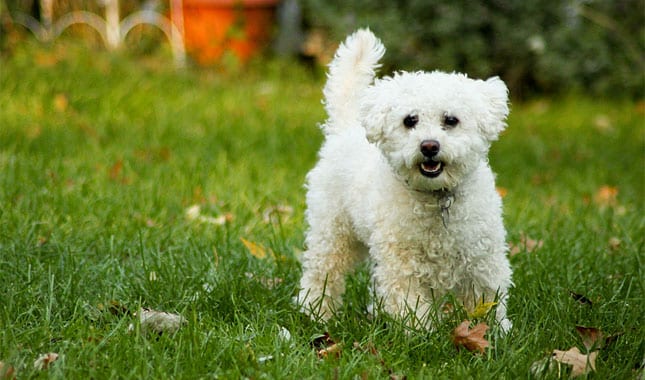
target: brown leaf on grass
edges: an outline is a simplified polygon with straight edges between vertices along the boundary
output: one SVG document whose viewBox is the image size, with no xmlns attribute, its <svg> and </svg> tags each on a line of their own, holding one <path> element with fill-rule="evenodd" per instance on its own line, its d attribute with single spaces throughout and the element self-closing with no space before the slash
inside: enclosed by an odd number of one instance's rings
<svg viewBox="0 0 645 380">
<path fill-rule="evenodd" d="M 543 240 L 535 240 L 529 237 L 523 232 L 521 231 L 519 241 L 517 244 L 511 242 L 509 245 L 510 249 L 509 254 L 513 256 L 523 251 L 530 253 L 534 252 L 536 250 L 540 249 L 543 245 Z"/>
<path fill-rule="evenodd" d="M 241 237 L 240 239 L 245 246 L 248 250 L 251 255 L 259 259 L 264 259 L 267 255 L 267 249 L 261 245 L 257 243 L 252 242 Z"/>
<path fill-rule="evenodd" d="M 0 361 L 0 379 L 3 380 L 12 380 L 16 379 L 16 372 L 14 367 L 10 365 L 3 363 L 5 362 Z"/>
<path fill-rule="evenodd" d="M 55 362 L 58 358 L 60 356 L 56 353 L 47 353 L 39 356 L 34 362 L 34 368 L 37 370 L 47 370 L 51 363 Z"/>
<path fill-rule="evenodd" d="M 508 193 L 508 189 L 501 187 L 496 187 L 496 190 L 498 194 L 499 194 L 501 198 L 505 198 Z"/>
<path fill-rule="evenodd" d="M 109 178 L 112 180 L 117 180 L 119 177 L 122 171 L 123 167 L 123 162 L 122 160 L 118 160 L 110 167 L 109 172 Z"/>
<path fill-rule="evenodd" d="M 571 377 L 575 377 L 589 373 L 591 371 L 596 371 L 595 362 L 598 352 L 596 351 L 583 355 L 577 347 L 573 347 L 566 351 L 553 350 L 552 359 L 563 364 L 571 365 L 572 367 Z"/>
<path fill-rule="evenodd" d="M 613 333 L 615 334 L 608 335 L 599 329 L 591 327 L 580 326 L 576 326 L 576 330 L 581 337 L 583 344 L 588 351 L 594 348 L 598 349 L 605 348 L 610 345 L 614 343 L 618 338 L 624 334 L 623 332 Z"/>
<path fill-rule="evenodd" d="M 484 353 L 486 348 L 490 343 L 483 337 L 488 329 L 488 325 L 485 323 L 480 323 L 476 325 L 471 329 L 469 329 L 470 324 L 470 320 L 464 320 L 460 325 L 455 328 L 452 334 L 452 339 L 454 344 L 457 348 L 464 347 L 470 351 Z"/>
<path fill-rule="evenodd" d="M 53 106 L 56 111 L 61 113 L 66 111 L 69 105 L 69 101 L 67 96 L 63 93 L 59 93 L 54 96 L 53 101 Z"/>
<path fill-rule="evenodd" d="M 109 168 L 108 172 L 108 176 L 111 181 L 117 182 L 126 185 L 131 183 L 130 178 L 126 177 L 123 172 L 124 164 L 123 160 L 119 159 Z"/>
<path fill-rule="evenodd" d="M 338 343 L 337 343 L 327 347 L 326 347 L 317 351 L 317 356 L 322 359 L 323 358 L 333 357 L 336 358 L 340 357 L 342 350 L 342 344 Z"/>
<path fill-rule="evenodd" d="M 342 344 L 334 341 L 330 336 L 328 332 L 325 332 L 321 335 L 317 336 L 313 338 L 310 344 L 316 350 L 318 358 L 339 357 L 341 353 L 342 349 Z"/>
<path fill-rule="evenodd" d="M 603 208 L 608 207 L 614 207 L 618 205 L 617 198 L 618 192 L 619 192 L 617 187 L 606 185 L 599 188 L 594 195 L 593 199 L 595 204 Z"/>
<path fill-rule="evenodd" d="M 583 344 L 588 351 L 595 347 L 602 347 L 604 340 L 604 333 L 599 329 L 593 327 L 575 326 L 576 330 L 582 339 Z"/>
<path fill-rule="evenodd" d="M 588 298 L 583 295 L 576 293 L 572 291 L 569 291 L 570 296 L 576 301 L 580 303 L 580 304 L 592 306 L 593 304 L 593 302 Z"/>
</svg>

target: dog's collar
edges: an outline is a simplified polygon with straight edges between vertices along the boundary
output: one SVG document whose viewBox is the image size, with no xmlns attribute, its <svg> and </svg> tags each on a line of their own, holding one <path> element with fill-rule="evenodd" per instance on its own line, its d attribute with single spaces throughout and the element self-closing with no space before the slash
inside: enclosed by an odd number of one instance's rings
<svg viewBox="0 0 645 380">
<path fill-rule="evenodd" d="M 435 209 L 439 209 L 444 228 L 447 228 L 450 216 L 450 209 L 454 202 L 455 198 L 454 192 L 446 189 L 442 189 L 429 192 L 417 191 L 418 193 L 431 196 L 432 200 L 425 198 L 428 200 L 420 204 L 415 209 L 415 213 L 422 213 L 429 208 Z M 432 202 L 433 199 L 436 202 Z"/>
</svg>

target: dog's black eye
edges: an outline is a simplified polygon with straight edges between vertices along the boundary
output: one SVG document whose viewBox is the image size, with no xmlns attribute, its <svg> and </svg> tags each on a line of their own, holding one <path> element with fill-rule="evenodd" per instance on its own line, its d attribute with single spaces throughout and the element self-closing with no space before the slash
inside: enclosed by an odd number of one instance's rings
<svg viewBox="0 0 645 380">
<path fill-rule="evenodd" d="M 418 122 L 418 116 L 416 115 L 409 115 L 405 117 L 403 121 L 404 126 L 408 128 L 413 128 Z"/>
<path fill-rule="evenodd" d="M 448 115 L 445 115 L 443 120 L 443 124 L 446 126 L 451 127 L 457 126 L 455 125 L 459 124 L 459 119 L 456 117 Z"/>
</svg>

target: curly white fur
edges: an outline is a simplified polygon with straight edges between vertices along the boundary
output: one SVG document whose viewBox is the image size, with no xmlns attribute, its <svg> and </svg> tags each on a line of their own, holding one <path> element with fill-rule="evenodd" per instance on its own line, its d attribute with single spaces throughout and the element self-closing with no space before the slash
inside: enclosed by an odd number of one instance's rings
<svg viewBox="0 0 645 380">
<path fill-rule="evenodd" d="M 328 80 L 324 89 L 325 103 L 329 118 L 322 128 L 326 136 L 317 165 L 308 173 L 306 250 L 302 258 L 303 272 L 298 299 L 306 313 L 327 319 L 341 302 L 345 287 L 345 276 L 363 259 L 370 257 L 374 264 L 372 272 L 376 293 L 386 311 L 395 315 L 417 317 L 409 319 L 429 328 L 427 315 L 433 300 L 449 292 L 463 301 L 465 307 L 471 309 L 479 302 L 500 298 L 496 316 L 505 331 L 512 325 L 506 317 L 506 300 L 511 281 L 511 270 L 506 255 L 506 233 L 503 225 L 501 200 L 495 189 L 494 176 L 486 160 L 490 144 L 506 126 L 505 119 L 509 111 L 507 89 L 501 79 L 473 80 L 464 75 L 438 72 L 399 72 L 393 76 L 374 80 L 375 70 L 385 50 L 380 41 L 368 30 L 358 30 L 340 46 L 330 67 Z M 436 142 L 437 150 L 431 161 L 420 146 L 428 141 Z"/>
</svg>

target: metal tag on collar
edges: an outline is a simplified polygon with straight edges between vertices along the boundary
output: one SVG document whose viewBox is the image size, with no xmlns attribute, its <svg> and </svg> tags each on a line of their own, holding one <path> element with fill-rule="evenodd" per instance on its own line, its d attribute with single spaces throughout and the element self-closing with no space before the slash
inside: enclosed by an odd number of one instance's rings
<svg viewBox="0 0 645 380">
<path fill-rule="evenodd" d="M 442 221 L 444 228 L 447 228 L 447 223 L 448 225 L 450 215 L 450 211 L 449 210 L 453 203 L 454 199 L 454 195 L 451 193 L 446 193 L 439 201 L 439 206 L 441 211 L 441 215 Z"/>
</svg>

